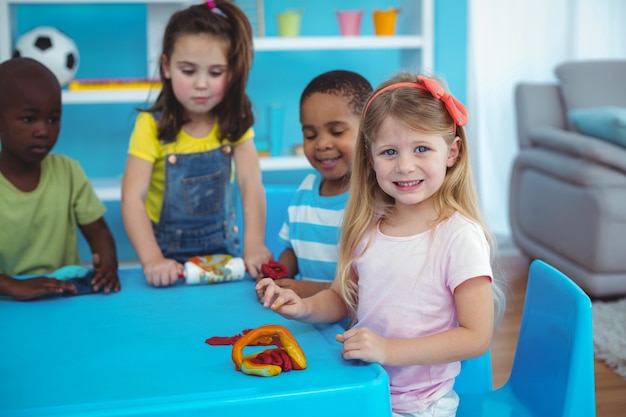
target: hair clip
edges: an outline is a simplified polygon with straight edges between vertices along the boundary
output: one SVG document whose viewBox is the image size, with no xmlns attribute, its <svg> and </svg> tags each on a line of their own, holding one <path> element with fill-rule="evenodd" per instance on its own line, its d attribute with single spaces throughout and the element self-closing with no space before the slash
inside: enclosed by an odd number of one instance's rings
<svg viewBox="0 0 626 417">
<path fill-rule="evenodd" d="M 446 92 L 439 84 L 438 82 L 433 79 L 425 77 L 421 75 L 417 77 L 418 83 L 418 87 L 430 92 L 433 97 L 440 99 L 444 103 L 447 110 L 454 120 L 456 125 L 463 126 L 467 123 L 468 118 L 466 109 L 462 103 L 451 94 Z"/>
<path fill-rule="evenodd" d="M 215 2 L 212 0 L 207 0 L 206 3 L 209 8 L 212 12 L 221 16 L 226 19 L 227 19 L 227 16 L 223 11 L 216 7 Z"/>
<path fill-rule="evenodd" d="M 404 86 L 417 88 L 428 91 L 433 97 L 442 101 L 455 124 L 455 132 L 456 130 L 456 126 L 464 126 L 467 122 L 468 118 L 466 109 L 462 103 L 453 96 L 445 91 L 438 82 L 433 79 L 419 75 L 418 74 L 416 82 L 401 82 L 384 87 L 371 96 L 364 109 L 364 115 L 372 102 L 372 101 L 382 93 L 389 90 Z"/>
</svg>

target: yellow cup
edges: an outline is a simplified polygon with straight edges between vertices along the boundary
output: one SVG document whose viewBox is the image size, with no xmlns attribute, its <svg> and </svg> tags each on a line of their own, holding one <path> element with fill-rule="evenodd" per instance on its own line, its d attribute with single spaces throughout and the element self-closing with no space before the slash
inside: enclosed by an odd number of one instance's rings
<svg viewBox="0 0 626 417">
<path fill-rule="evenodd" d="M 279 36 L 286 37 L 292 37 L 299 36 L 301 20 L 302 10 L 287 10 L 277 15 L 277 20 L 278 30 Z"/>
<path fill-rule="evenodd" d="M 383 11 L 379 10 L 375 10 L 373 13 L 374 26 L 375 34 L 379 36 L 387 36 L 394 35 L 395 31 L 396 19 L 397 14 L 399 10 L 394 8 L 390 8 L 389 10 Z"/>
</svg>

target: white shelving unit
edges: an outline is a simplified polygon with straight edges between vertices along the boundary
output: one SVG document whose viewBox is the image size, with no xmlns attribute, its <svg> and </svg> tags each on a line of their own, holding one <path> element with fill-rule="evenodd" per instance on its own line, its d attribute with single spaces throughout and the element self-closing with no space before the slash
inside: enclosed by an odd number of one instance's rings
<svg viewBox="0 0 626 417">
<path fill-rule="evenodd" d="M 306 158 L 302 156 L 279 156 L 277 157 L 262 157 L 259 159 L 262 172 L 299 170 L 312 168 Z M 90 180 L 98 197 L 103 201 L 119 201 L 121 198 L 121 178 L 97 178 Z"/>
<path fill-rule="evenodd" d="M 263 37 L 254 39 L 255 52 L 321 50 L 355 50 L 398 49 L 403 52 L 403 66 L 414 68 L 419 63 L 423 68 L 432 69 L 434 52 L 433 37 L 433 0 L 404 0 L 401 5 L 404 13 L 411 13 L 410 19 L 418 21 L 421 28 L 421 34 L 390 36 L 314 36 L 288 37 Z M 138 3 L 147 5 L 147 30 L 148 48 L 146 56 L 150 75 L 157 73 L 155 67 L 160 50 L 160 41 L 164 27 L 170 15 L 179 9 L 198 2 L 194 0 L 0 0 L 0 62 L 10 58 L 12 53 L 11 36 L 11 29 L 14 20 L 12 6 L 23 4 L 87 4 L 91 3 L 106 4 Z M 63 103 L 70 104 L 111 103 L 145 102 L 156 97 L 157 92 L 143 89 L 130 90 L 84 91 L 63 91 Z M 416 7 L 415 3 L 421 3 L 421 8 Z"/>
<path fill-rule="evenodd" d="M 155 69 L 157 64 L 161 46 L 161 37 L 165 26 L 172 13 L 191 4 L 197 4 L 196 0 L 0 0 L 0 62 L 10 58 L 12 53 L 11 37 L 12 25 L 15 19 L 13 7 L 19 5 L 45 5 L 56 4 L 60 5 L 75 4 L 145 4 L 147 8 L 147 38 L 148 42 L 146 56 L 149 74 L 155 74 Z M 125 94 L 121 94 L 119 102 L 136 101 Z M 90 101 L 78 101 L 67 101 L 73 103 L 86 103 Z M 98 103 L 99 95 L 94 95 L 94 101 Z M 111 94 L 105 94 L 104 98 L 111 96 Z M 91 96 L 79 96 L 85 98 Z M 145 97 L 141 101 L 145 100 Z"/>
<path fill-rule="evenodd" d="M 316 50 L 364 50 L 387 49 L 400 49 L 408 52 L 422 50 L 422 66 L 432 69 L 432 53 L 425 53 L 433 47 L 423 36 L 415 35 L 405 35 L 388 37 L 370 36 L 336 37 L 331 36 L 325 37 L 298 37 L 294 38 L 274 37 L 254 38 L 254 44 L 255 52 L 293 51 Z M 63 102 L 67 104 L 77 104 L 127 102 L 144 102 L 156 97 L 159 91 L 152 91 L 145 89 L 130 90 L 82 91 L 63 91 Z"/>
<path fill-rule="evenodd" d="M 419 33 L 412 33 L 395 36 L 311 36 L 289 37 L 260 37 L 254 39 L 255 53 L 279 51 L 336 50 L 376 50 L 387 49 L 400 50 L 402 58 L 401 66 L 407 68 L 415 68 L 419 66 L 428 70 L 433 69 L 434 45 L 433 32 L 434 0 L 401 0 L 400 4 L 405 20 L 416 23 L 415 27 L 420 28 Z M 147 5 L 147 46 L 146 57 L 149 74 L 155 74 L 160 50 L 161 37 L 169 16 L 174 12 L 191 4 L 196 4 L 198 0 L 0 0 L 0 62 L 10 58 L 12 51 L 12 25 L 15 21 L 14 6 L 25 4 L 107 4 L 138 3 Z M 63 103 L 83 105 L 106 103 L 143 103 L 155 98 L 159 91 L 143 89 L 127 90 L 85 91 L 63 91 Z M 294 169 L 305 169 L 310 167 L 305 157 L 274 157 L 261 159 L 261 168 L 265 171 L 276 171 Z M 118 179 L 93 179 L 94 185 L 100 197 L 105 200 L 118 200 L 120 195 Z"/>
<path fill-rule="evenodd" d="M 424 47 L 423 37 L 418 35 L 399 35 L 397 36 L 304 36 L 290 38 L 282 37 L 272 37 L 256 38 L 254 43 L 256 52 L 269 51 L 290 51 L 313 50 L 348 50 L 371 49 L 420 49 Z"/>
</svg>

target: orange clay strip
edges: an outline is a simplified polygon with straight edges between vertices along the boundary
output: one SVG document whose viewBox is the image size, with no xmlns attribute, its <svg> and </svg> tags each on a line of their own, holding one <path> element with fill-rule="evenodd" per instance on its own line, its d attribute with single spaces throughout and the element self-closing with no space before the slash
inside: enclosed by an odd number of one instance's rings
<svg viewBox="0 0 626 417">
<path fill-rule="evenodd" d="M 245 334 L 233 344 L 232 357 L 236 370 L 241 371 L 247 374 L 263 376 L 275 376 L 283 370 L 278 366 L 269 364 L 256 364 L 250 361 L 251 356 L 243 357 L 243 349 L 245 346 L 252 345 L 261 339 L 265 339 L 277 335 L 284 349 L 292 360 L 294 370 L 306 369 L 306 358 L 302 350 L 297 341 L 286 327 L 278 325 L 265 325 L 252 330 Z"/>
</svg>

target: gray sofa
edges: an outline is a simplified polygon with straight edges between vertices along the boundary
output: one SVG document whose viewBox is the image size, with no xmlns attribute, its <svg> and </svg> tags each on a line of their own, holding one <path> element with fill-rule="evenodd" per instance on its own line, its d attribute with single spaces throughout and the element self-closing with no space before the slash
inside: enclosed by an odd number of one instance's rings
<svg viewBox="0 0 626 417">
<path fill-rule="evenodd" d="M 594 136 L 596 131 L 571 119 L 574 114 L 611 109 L 617 112 L 626 112 L 626 60 L 596 60 L 563 63 L 555 69 L 558 82 L 554 84 L 520 83 L 516 86 L 515 99 L 519 148 L 512 170 L 510 193 L 510 218 L 513 240 L 520 250 L 532 259 L 541 259 L 567 274 L 593 298 L 608 298 L 626 294 L 626 142 L 618 143 L 620 138 Z M 602 129 L 618 127 L 624 129 L 623 119 L 621 125 L 606 121 Z"/>
</svg>

